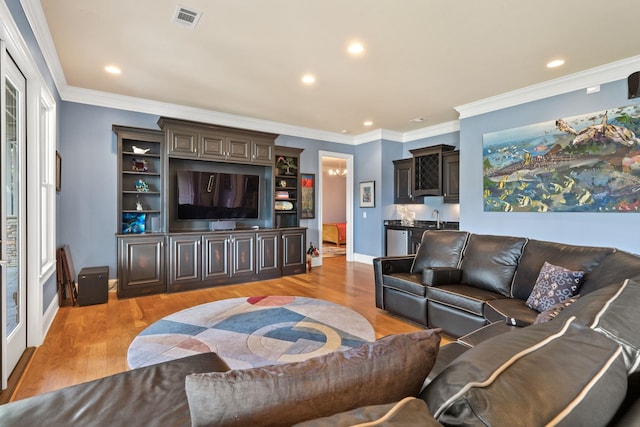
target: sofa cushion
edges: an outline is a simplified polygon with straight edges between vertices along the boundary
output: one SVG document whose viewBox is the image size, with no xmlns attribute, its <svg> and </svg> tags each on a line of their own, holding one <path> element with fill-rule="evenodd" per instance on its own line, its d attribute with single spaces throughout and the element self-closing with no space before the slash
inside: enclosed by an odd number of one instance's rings
<svg viewBox="0 0 640 427">
<path fill-rule="evenodd" d="M 571 270 L 580 270 L 588 273 L 595 269 L 602 260 L 614 251 L 612 248 L 579 246 L 536 240 L 528 240 L 524 247 L 513 282 L 512 296 L 519 299 L 526 300 L 531 293 L 539 273 L 545 262 L 549 262 L 556 265 L 560 265 Z"/>
<path fill-rule="evenodd" d="M 584 282 L 581 287 L 580 292 L 583 296 L 598 289 L 614 284 L 620 284 L 626 279 L 640 276 L 640 256 L 623 251 L 617 250 L 604 258 L 600 264 L 590 273 L 586 275 Z"/>
<path fill-rule="evenodd" d="M 545 323 L 552 320 L 557 317 L 560 312 L 569 306 L 579 298 L 579 294 L 575 296 L 567 299 L 559 303 L 556 303 L 546 310 L 538 314 L 535 320 L 534 324 Z"/>
<path fill-rule="evenodd" d="M 629 373 L 640 372 L 640 332 L 637 330 L 640 325 L 640 310 L 637 308 L 640 303 L 640 283 L 633 280 L 626 280 L 617 293 L 610 299 L 606 303 L 601 310 L 597 313 L 593 322 L 589 327 L 607 336 L 619 344 L 623 351 L 626 365 Z"/>
<path fill-rule="evenodd" d="M 414 273 L 422 273 L 423 268 L 428 267 L 458 267 L 464 247 L 470 233 L 464 231 L 450 230 L 428 230 L 423 233 L 420 246 L 416 254 L 411 270 Z"/>
<path fill-rule="evenodd" d="M 389 287 L 413 294 L 418 296 L 425 297 L 426 293 L 426 289 L 424 285 L 422 285 L 422 274 L 406 273 L 395 273 L 383 276 L 383 287 Z"/>
<path fill-rule="evenodd" d="M 461 355 L 427 386 L 420 397 L 425 399 L 435 418 L 444 425 L 499 425 L 503 426 L 576 425 L 607 425 L 625 397 L 627 386 L 627 375 L 620 348 L 617 343 L 572 320 L 562 323 L 551 322 L 531 326 L 500 335 L 479 344 Z"/>
<path fill-rule="evenodd" d="M 128 371 L 6 404 L 0 406 L 0 425 L 16 427 L 51 426 L 119 426 L 138 425 L 163 427 L 170 426 L 187 426 L 191 425 L 190 412 L 184 385 L 184 378 L 191 373 L 197 372 L 226 371 L 229 367 L 216 353 L 203 353 Z"/>
<path fill-rule="evenodd" d="M 507 297 L 511 296 L 511 286 L 515 271 L 526 239 L 517 237 L 482 235 L 472 234 L 465 248 L 461 264 L 462 274 L 462 283 L 495 292 Z"/>
<path fill-rule="evenodd" d="M 526 302 L 527 306 L 539 312 L 545 311 L 555 304 L 559 303 L 577 294 L 584 275 L 584 271 L 572 271 L 566 268 L 545 262 L 542 267 L 532 291 Z"/>
<path fill-rule="evenodd" d="M 349 411 L 339 413 L 334 415 L 300 423 L 293 427 L 341 427 L 372 426 L 398 427 L 421 426 L 427 427 L 434 426 L 442 426 L 432 416 L 427 405 L 423 400 L 413 397 L 407 397 L 398 402 L 388 404 L 367 406 Z"/>
<path fill-rule="evenodd" d="M 471 286 L 458 284 L 452 285 L 430 286 L 426 290 L 427 299 L 433 301 L 471 313 L 478 316 L 482 316 L 484 303 L 491 300 L 502 298 L 502 295 L 483 289 Z"/>
<path fill-rule="evenodd" d="M 558 313 L 553 322 L 563 322 L 572 317 L 575 317 L 577 322 L 587 326 L 593 324 L 597 315 L 603 308 L 608 301 L 615 297 L 625 282 L 623 282 L 598 289 L 586 295 L 581 295 L 578 300 Z"/>
<path fill-rule="evenodd" d="M 422 330 L 416 332 L 388 336 L 373 343 L 366 343 L 358 347 L 342 352 L 336 352 L 299 362 L 218 373 L 189 375 L 186 379 L 186 390 L 193 426 L 215 425 L 220 426 L 244 426 L 251 425 L 288 426 L 304 421 L 327 416 L 360 407 L 394 402 L 408 396 L 417 396 L 437 356 L 440 339 L 439 330 Z"/>
<path fill-rule="evenodd" d="M 516 319 L 520 324 L 527 325 L 533 324 L 537 315 L 540 313 L 526 306 L 526 301 L 514 298 L 503 298 L 485 302 L 483 316 L 490 322 L 503 322 L 509 319 Z"/>
</svg>

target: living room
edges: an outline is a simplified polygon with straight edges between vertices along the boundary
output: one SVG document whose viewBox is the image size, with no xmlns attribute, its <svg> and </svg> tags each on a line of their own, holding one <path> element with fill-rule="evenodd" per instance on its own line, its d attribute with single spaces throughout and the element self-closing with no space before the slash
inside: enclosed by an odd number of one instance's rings
<svg viewBox="0 0 640 427">
<path fill-rule="evenodd" d="M 440 197 L 430 197 L 417 210 L 417 219 L 430 220 L 433 210 L 440 210 L 444 220 L 460 222 L 460 229 L 482 234 L 513 235 L 572 244 L 614 247 L 635 253 L 640 251 L 637 240 L 630 235 L 637 221 L 634 213 L 606 212 L 553 213 L 491 212 L 483 210 L 482 157 L 483 135 L 496 131 L 637 104 L 638 98 L 629 99 L 627 77 L 640 69 L 640 59 L 635 52 L 626 51 L 569 75 L 549 74 L 549 78 L 539 83 L 517 86 L 511 91 L 493 93 L 455 105 L 460 118 L 402 132 L 388 131 L 382 128 L 346 136 L 339 133 L 301 131 L 297 128 L 279 133 L 276 144 L 304 149 L 301 159 L 301 168 L 304 173 L 321 174 L 319 151 L 353 155 L 352 261 L 365 264 L 384 254 L 383 220 L 399 218 L 393 200 L 393 160 L 410 157 L 411 149 L 440 144 L 454 145 L 461 153 L 460 183 L 460 205 L 443 204 Z M 34 16 L 32 2 L 12 0 L 3 3 L 3 39 L 23 38 L 23 43 L 14 43 L 37 66 L 35 70 L 24 70 L 29 77 L 39 74 L 44 86 L 54 94 L 57 130 L 54 147 L 60 153 L 62 161 L 61 189 L 55 197 L 55 212 L 45 212 L 44 217 L 54 218 L 55 246 L 69 244 L 77 270 L 85 266 L 108 265 L 111 279 L 117 277 L 116 242 L 117 216 L 115 212 L 117 180 L 117 152 L 112 128 L 113 124 L 156 129 L 159 116 L 168 116 L 231 125 L 234 121 L 224 122 L 227 116 L 181 106 L 153 103 L 148 105 L 133 98 L 110 96 L 57 85 L 56 74 L 46 59 L 40 33 L 43 16 Z M 29 312 L 37 312 L 33 321 L 37 326 L 30 334 L 29 345 L 39 345 L 57 312 L 56 271 L 49 269 L 31 276 Z M 376 203 L 374 208 L 360 208 L 357 202 L 357 184 L 366 181 L 374 181 Z M 322 225 L 317 218 L 302 221 L 301 225 L 307 228 L 307 242 L 321 241 Z M 469 84 L 477 86 L 483 83 L 474 80 L 474 70 L 468 69 Z M 604 40 L 594 51 L 605 51 L 613 42 Z M 559 40 L 549 40 L 546 47 L 562 44 Z M 253 126 L 265 126 L 258 120 L 247 120 Z M 596 86 L 600 90 L 587 94 L 587 88 Z M 39 249 L 31 263 L 37 266 Z M 496 71 L 496 79 L 506 78 Z M 579 42 L 567 40 L 567 44 Z"/>
</svg>

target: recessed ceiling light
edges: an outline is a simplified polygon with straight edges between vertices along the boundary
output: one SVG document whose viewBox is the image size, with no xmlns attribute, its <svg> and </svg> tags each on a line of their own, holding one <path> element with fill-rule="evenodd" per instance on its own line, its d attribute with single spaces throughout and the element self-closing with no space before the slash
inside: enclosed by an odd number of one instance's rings
<svg viewBox="0 0 640 427">
<path fill-rule="evenodd" d="M 562 59 L 555 59 L 557 60 L 553 60 L 547 63 L 547 68 L 555 68 L 563 65 L 566 62 Z"/>
<path fill-rule="evenodd" d="M 359 42 L 352 42 L 348 47 L 348 52 L 352 54 L 357 55 L 363 53 L 364 49 L 364 46 Z"/>
<path fill-rule="evenodd" d="M 342 128 L 341 133 L 345 134 L 349 133 L 349 130 L 345 129 L 343 129 Z"/>
<path fill-rule="evenodd" d="M 423 117 L 417 117 L 409 120 L 410 122 L 419 123 L 424 121 L 426 119 Z"/>
<path fill-rule="evenodd" d="M 116 66 L 110 65 L 111 66 L 107 66 L 104 68 L 106 72 L 117 75 L 121 74 L 121 70 L 120 68 Z"/>
<path fill-rule="evenodd" d="M 309 85 L 315 83 L 315 76 L 311 74 L 305 74 L 301 79 L 304 84 Z"/>
<path fill-rule="evenodd" d="M 368 120 L 364 122 L 363 125 L 369 127 L 367 126 L 372 126 L 373 124 L 373 122 L 369 120 Z"/>
</svg>

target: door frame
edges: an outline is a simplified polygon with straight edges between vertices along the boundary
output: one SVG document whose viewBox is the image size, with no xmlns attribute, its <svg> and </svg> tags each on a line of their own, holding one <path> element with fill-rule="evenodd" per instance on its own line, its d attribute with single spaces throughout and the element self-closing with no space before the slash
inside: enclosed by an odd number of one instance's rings
<svg viewBox="0 0 640 427">
<path fill-rule="evenodd" d="M 320 150 L 318 153 L 318 166 L 317 191 L 318 195 L 317 212 L 316 216 L 318 220 L 319 238 L 319 245 L 321 250 L 322 240 L 322 228 L 323 220 L 322 216 L 323 202 L 323 161 L 325 157 L 339 158 L 346 160 L 346 167 L 347 171 L 346 178 L 346 216 L 346 261 L 353 261 L 354 257 L 353 227 L 354 211 L 354 181 L 353 174 L 354 155 L 337 152 L 324 151 Z M 322 259 L 320 256 L 320 266 L 322 263 Z"/>
<path fill-rule="evenodd" d="M 7 80 L 11 81 L 18 91 L 17 111 L 15 113 L 17 121 L 16 138 L 17 155 L 16 160 L 18 172 L 15 177 L 18 181 L 17 192 L 17 224 L 16 237 L 18 270 L 16 279 L 18 300 L 16 302 L 20 320 L 8 336 L 6 307 L 9 298 L 7 277 L 8 269 L 6 263 L 2 265 L 3 270 L 2 274 L 3 282 L 0 292 L 0 303 L 2 307 L 2 315 L 0 332 L 2 343 L 0 355 L 2 374 L 0 378 L 2 390 L 6 388 L 10 373 L 14 370 L 27 347 L 28 323 L 27 297 L 28 291 L 27 282 L 27 255 L 28 251 L 27 234 L 27 178 L 27 88 L 26 77 L 21 71 L 18 65 L 8 54 L 4 42 L 0 41 L 0 113 L 6 119 L 6 102 Z M 5 163 L 8 144 L 6 129 L 3 125 L 0 131 L 0 161 Z M 4 218 L 7 214 L 6 198 L 0 198 L 0 218 Z M 2 175 L 0 179 L 2 192 L 7 185 L 5 181 L 6 172 L 0 164 Z M 0 249 L 0 259 L 7 261 L 5 244 Z M 6 243 L 6 223 L 3 222 L 2 237 Z M 0 120 L 0 124 L 4 125 L 7 120 Z"/>
<path fill-rule="evenodd" d="M 29 178 L 24 185 L 26 190 L 26 221 L 24 225 L 27 231 L 25 268 L 27 272 L 26 306 L 27 348 L 40 345 L 58 310 L 58 298 L 57 293 L 47 295 L 47 301 L 44 294 L 45 287 L 56 287 L 56 208 L 55 175 L 55 157 L 57 142 L 57 113 L 56 106 L 58 98 L 53 95 L 54 85 L 49 86 L 42 73 L 48 73 L 47 78 L 60 70 L 40 69 L 30 48 L 24 39 L 5 2 L 0 2 L 0 40 L 4 41 L 5 51 L 9 53 L 26 80 L 26 163 L 25 172 L 29 170 Z M 40 8 L 40 3 L 20 1 L 20 5 L 25 9 Z M 0 377 L 3 376 L 3 366 L 0 364 Z M 45 56 L 49 50 L 45 47 L 42 52 Z M 0 306 L 0 315 L 3 315 L 4 308 Z M 34 13 L 25 11 L 29 17 Z"/>
</svg>

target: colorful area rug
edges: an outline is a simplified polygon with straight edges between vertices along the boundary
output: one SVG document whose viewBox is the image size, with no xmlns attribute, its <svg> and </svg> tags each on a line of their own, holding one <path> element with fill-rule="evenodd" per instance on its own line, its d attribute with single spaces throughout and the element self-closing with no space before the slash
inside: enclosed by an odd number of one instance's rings
<svg viewBox="0 0 640 427">
<path fill-rule="evenodd" d="M 299 361 L 338 350 L 345 350 L 376 339 L 375 334 L 369 322 L 361 315 L 346 307 L 318 299 L 288 296 L 264 296 L 258 297 L 229 299 L 200 305 L 172 314 L 152 324 L 140 333 L 129 346 L 127 358 L 130 368 L 146 366 L 203 352 L 215 352 L 233 369 L 237 369 Z"/>
</svg>

